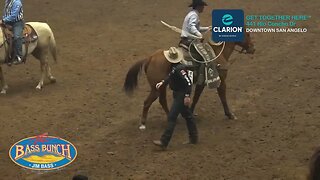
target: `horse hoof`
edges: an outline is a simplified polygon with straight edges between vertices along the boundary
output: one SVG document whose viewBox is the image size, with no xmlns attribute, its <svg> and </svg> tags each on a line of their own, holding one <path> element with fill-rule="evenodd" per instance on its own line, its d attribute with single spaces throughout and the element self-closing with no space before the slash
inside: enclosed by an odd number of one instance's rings
<svg viewBox="0 0 320 180">
<path fill-rule="evenodd" d="M 236 114 L 230 113 L 232 114 L 227 115 L 228 119 L 233 120 L 237 120 L 238 118 L 234 115 Z"/>
<path fill-rule="evenodd" d="M 40 90 L 42 90 L 42 86 L 40 85 L 39 84 L 36 88 L 36 90 L 42 91 Z"/>
<path fill-rule="evenodd" d="M 5 95 L 7 93 L 5 89 L 2 89 L 0 93 L 0 94 Z"/>
<path fill-rule="evenodd" d="M 56 83 L 56 78 L 52 77 L 48 78 L 50 79 L 50 83 Z"/>
<path fill-rule="evenodd" d="M 140 125 L 139 128 L 139 130 L 144 131 L 146 128 L 146 126 L 144 125 Z"/>
</svg>

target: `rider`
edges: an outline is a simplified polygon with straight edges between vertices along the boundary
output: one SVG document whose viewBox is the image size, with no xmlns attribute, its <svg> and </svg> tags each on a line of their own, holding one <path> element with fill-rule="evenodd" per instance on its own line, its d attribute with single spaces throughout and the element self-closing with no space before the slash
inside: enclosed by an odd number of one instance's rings
<svg viewBox="0 0 320 180">
<path fill-rule="evenodd" d="M 192 9 L 186 16 L 183 23 L 181 36 L 181 40 L 178 45 L 187 49 L 189 48 L 189 46 L 193 39 L 192 38 L 188 36 L 188 33 L 196 36 L 200 38 L 202 38 L 202 36 L 201 32 L 205 32 L 211 29 L 211 27 L 200 27 L 200 21 L 199 14 L 203 12 L 204 8 L 204 6 L 207 6 L 207 3 L 201 0 L 193 0 L 192 4 L 191 4 L 188 6 L 193 8 Z"/>
<path fill-rule="evenodd" d="M 4 15 L 1 21 L 0 19 L 0 25 L 6 24 L 12 26 L 13 30 L 14 46 L 14 57 L 13 55 L 14 60 L 13 62 L 14 64 L 18 64 L 22 62 L 22 34 L 24 26 L 23 13 L 23 9 L 21 0 L 7 0 L 5 1 L 4 14 Z"/>
<path fill-rule="evenodd" d="M 203 12 L 206 5 L 207 7 L 207 3 L 201 0 L 193 0 L 189 7 L 192 7 L 192 9 L 186 16 L 183 23 L 181 35 L 181 39 L 178 46 L 182 47 L 186 60 L 191 58 L 194 60 L 203 60 L 203 63 L 197 63 L 196 75 L 196 84 L 206 83 L 209 88 L 216 88 L 220 86 L 220 81 L 218 73 L 216 67 L 216 62 L 213 62 L 215 55 L 213 50 L 207 43 L 203 43 L 203 36 L 200 32 L 206 32 L 212 29 L 212 26 L 204 27 L 200 27 L 200 21 L 199 14 Z M 194 39 L 202 39 L 200 40 L 194 41 Z M 192 43 L 192 46 L 189 45 Z M 190 49 L 193 48 L 194 50 Z"/>
</svg>

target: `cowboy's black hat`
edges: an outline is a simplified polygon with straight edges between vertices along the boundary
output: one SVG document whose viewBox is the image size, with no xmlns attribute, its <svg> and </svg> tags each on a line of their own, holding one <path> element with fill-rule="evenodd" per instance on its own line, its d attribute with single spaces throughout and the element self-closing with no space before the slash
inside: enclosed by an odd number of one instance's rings
<svg viewBox="0 0 320 180">
<path fill-rule="evenodd" d="M 203 6 L 207 6 L 209 5 L 205 2 L 201 0 L 193 0 L 191 4 L 188 6 L 191 7 Z"/>
</svg>

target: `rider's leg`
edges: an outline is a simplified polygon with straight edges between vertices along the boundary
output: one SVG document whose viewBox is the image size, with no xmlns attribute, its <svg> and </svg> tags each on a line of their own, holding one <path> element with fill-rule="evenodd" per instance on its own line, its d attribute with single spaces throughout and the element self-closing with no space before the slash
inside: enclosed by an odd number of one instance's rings
<svg viewBox="0 0 320 180">
<path fill-rule="evenodd" d="M 15 53 L 16 57 L 14 57 L 16 62 L 20 63 L 21 61 L 22 63 L 22 42 L 23 34 L 22 36 L 24 26 L 24 22 L 23 21 L 19 21 L 13 24 L 13 26 L 14 43 Z"/>
</svg>

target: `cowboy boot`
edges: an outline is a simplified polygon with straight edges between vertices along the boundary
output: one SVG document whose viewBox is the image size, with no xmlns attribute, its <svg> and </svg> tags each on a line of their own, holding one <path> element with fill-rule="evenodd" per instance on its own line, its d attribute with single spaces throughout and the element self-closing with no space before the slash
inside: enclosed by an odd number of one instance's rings
<svg viewBox="0 0 320 180">
<path fill-rule="evenodd" d="M 154 139 L 153 144 L 159 147 L 163 150 L 166 150 L 167 146 L 166 146 L 159 140 L 155 140 Z"/>
<path fill-rule="evenodd" d="M 17 65 L 22 63 L 23 62 L 21 57 L 20 57 L 17 55 L 13 62 L 13 64 Z"/>
</svg>

